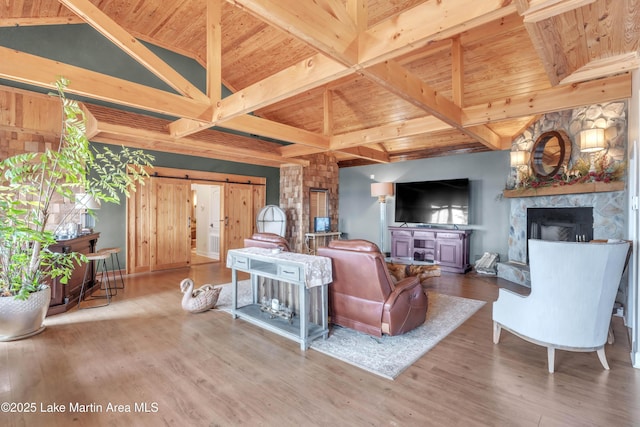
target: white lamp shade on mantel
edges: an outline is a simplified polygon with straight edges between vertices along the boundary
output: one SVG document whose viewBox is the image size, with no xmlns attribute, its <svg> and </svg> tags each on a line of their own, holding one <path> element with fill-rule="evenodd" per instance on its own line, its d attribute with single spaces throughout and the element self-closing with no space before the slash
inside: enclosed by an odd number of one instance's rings
<svg viewBox="0 0 640 427">
<path fill-rule="evenodd" d="M 605 149 L 605 134 L 604 129 L 597 128 L 593 128 L 581 131 L 579 135 L 580 147 L 581 151 L 587 153 L 596 152 Z"/>
<path fill-rule="evenodd" d="M 529 160 L 529 152 L 527 151 L 511 151 L 510 154 L 510 163 L 511 167 L 515 167 L 524 166 L 528 164 Z"/>
</svg>

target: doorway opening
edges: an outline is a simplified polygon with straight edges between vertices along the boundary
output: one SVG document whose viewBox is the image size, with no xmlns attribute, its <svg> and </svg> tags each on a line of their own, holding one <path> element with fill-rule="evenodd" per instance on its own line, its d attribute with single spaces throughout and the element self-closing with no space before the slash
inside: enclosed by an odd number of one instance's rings
<svg viewBox="0 0 640 427">
<path fill-rule="evenodd" d="M 191 229 L 191 251 L 192 253 L 191 264 L 202 264 L 212 262 L 219 262 L 221 255 L 221 231 L 222 209 L 221 196 L 223 188 L 222 185 L 210 184 L 191 184 L 192 198 Z"/>
</svg>

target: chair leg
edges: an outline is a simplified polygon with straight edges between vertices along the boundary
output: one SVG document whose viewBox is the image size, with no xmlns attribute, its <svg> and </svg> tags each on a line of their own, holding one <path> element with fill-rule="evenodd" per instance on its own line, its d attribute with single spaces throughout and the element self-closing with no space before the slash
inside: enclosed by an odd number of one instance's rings
<svg viewBox="0 0 640 427">
<path fill-rule="evenodd" d="M 88 264 L 94 262 L 92 261 L 88 261 L 86 266 L 85 264 L 85 270 L 83 275 L 83 279 L 79 296 L 78 303 L 78 309 L 80 309 L 81 303 L 83 301 L 85 288 L 85 284 L 86 284 L 89 267 Z"/>
<path fill-rule="evenodd" d="M 120 276 L 121 286 L 117 286 L 117 281 L 115 276 L 116 274 L 114 270 L 113 274 L 113 279 L 115 284 L 114 289 L 124 289 L 124 281 L 121 266 L 119 260 L 119 258 L 118 253 L 113 253 L 111 259 L 112 263 L 112 267 L 115 271 L 115 265 L 117 265 L 117 269 L 119 273 Z M 115 255 L 115 259 L 116 263 L 113 262 L 114 258 Z"/>
<path fill-rule="evenodd" d="M 494 321 L 493 324 L 493 342 L 494 344 L 498 344 L 500 337 L 501 331 L 501 327 L 498 323 Z"/>
<path fill-rule="evenodd" d="M 554 373 L 555 355 L 555 348 L 551 347 L 547 347 L 548 359 L 548 369 L 549 373 Z"/>
<path fill-rule="evenodd" d="M 613 326 L 614 325 L 610 324 L 608 332 L 607 343 L 610 344 L 614 344 L 615 340 L 615 336 L 613 330 Z"/>
<path fill-rule="evenodd" d="M 109 278 L 107 273 L 107 267 L 105 259 L 103 258 L 94 263 L 96 278 L 100 268 L 100 261 L 102 261 L 101 286 L 104 284 L 105 295 L 93 296 L 92 294 L 88 299 L 85 294 L 85 287 L 87 279 L 88 264 L 94 262 L 94 260 L 90 259 L 87 264 L 83 278 L 83 281 L 78 302 L 78 309 L 86 309 L 102 307 L 110 304 L 112 295 L 112 291 Z M 88 300 L 101 299 L 106 297 L 106 303 L 97 305 L 93 305 L 81 307 L 81 302 Z"/>
<path fill-rule="evenodd" d="M 597 350 L 597 354 L 600 361 L 605 370 L 609 370 L 610 369 L 606 358 L 604 346 Z"/>
</svg>

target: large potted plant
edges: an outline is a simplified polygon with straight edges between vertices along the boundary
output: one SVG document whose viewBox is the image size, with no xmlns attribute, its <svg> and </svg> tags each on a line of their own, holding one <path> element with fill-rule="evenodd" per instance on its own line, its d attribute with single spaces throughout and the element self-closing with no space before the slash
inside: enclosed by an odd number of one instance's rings
<svg viewBox="0 0 640 427">
<path fill-rule="evenodd" d="M 62 129 L 58 147 L 43 152 L 18 154 L 0 161 L 0 341 L 19 339 L 36 334 L 44 329 L 43 322 L 50 302 L 51 292 L 46 283 L 49 278 L 59 278 L 62 284 L 67 282 L 78 263 L 86 261 L 83 255 L 75 253 L 62 254 L 50 251 L 48 247 L 56 242 L 54 224 L 50 224 L 51 208 L 67 200 L 75 201 L 76 193 L 86 193 L 98 201 L 119 203 L 121 195 L 128 197 L 136 184 L 147 176 L 145 169 L 153 159 L 150 155 L 141 151 L 124 148 L 117 153 L 107 148 L 98 150 L 90 144 L 86 135 L 85 118 L 81 108 L 77 102 L 67 98 L 64 93 L 69 81 L 63 78 L 55 82 L 62 108 Z M 62 224 L 78 216 L 75 203 L 66 203 L 70 207 L 63 213 Z"/>
</svg>

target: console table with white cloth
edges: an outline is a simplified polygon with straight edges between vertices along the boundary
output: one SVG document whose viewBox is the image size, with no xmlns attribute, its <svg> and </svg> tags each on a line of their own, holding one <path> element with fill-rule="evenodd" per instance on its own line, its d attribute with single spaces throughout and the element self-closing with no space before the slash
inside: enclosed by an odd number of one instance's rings
<svg viewBox="0 0 640 427">
<path fill-rule="evenodd" d="M 321 336 L 326 338 L 328 334 L 328 285 L 332 280 L 331 258 L 290 252 L 279 252 L 269 249 L 254 247 L 228 250 L 226 266 L 232 269 L 232 315 L 234 319 L 239 317 L 254 324 L 270 331 L 299 342 L 302 350 L 306 350 L 312 340 Z M 287 283 L 291 291 L 287 297 L 289 306 L 297 305 L 297 311 L 291 320 L 287 320 L 263 311 L 260 303 L 261 299 L 269 296 L 258 296 L 257 277 L 264 277 Z M 252 303 L 238 308 L 238 289 L 237 270 L 251 274 L 252 294 Z M 310 290 L 319 287 L 321 314 L 319 323 L 309 322 Z M 297 299 L 293 290 L 297 290 Z"/>
</svg>

